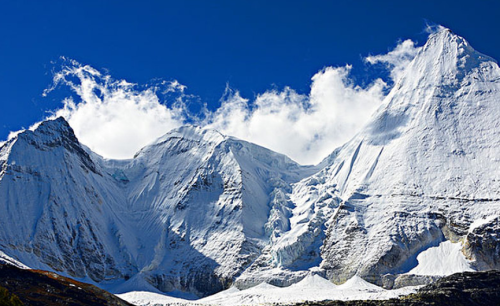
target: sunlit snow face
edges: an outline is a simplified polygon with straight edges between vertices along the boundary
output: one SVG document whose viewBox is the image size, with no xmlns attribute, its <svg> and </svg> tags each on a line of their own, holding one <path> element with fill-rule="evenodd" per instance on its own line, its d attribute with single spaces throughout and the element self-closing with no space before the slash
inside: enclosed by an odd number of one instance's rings
<svg viewBox="0 0 500 306">
<path fill-rule="evenodd" d="M 54 85 L 45 94 L 67 85 L 76 94 L 63 100 L 63 107 L 55 111 L 52 117 L 64 116 L 73 128 L 79 140 L 104 157 L 117 159 L 130 158 L 141 148 L 172 129 L 185 124 L 195 124 L 203 127 L 216 129 L 225 134 L 247 140 L 287 155 L 302 164 L 315 164 L 353 136 L 367 121 L 376 108 L 381 105 L 387 85 L 379 78 L 366 87 L 357 86 L 349 75 L 351 67 L 326 67 L 313 76 L 309 94 L 299 94 L 293 89 L 286 87 L 281 91 L 271 90 L 259 95 L 253 101 L 242 97 L 239 93 L 228 88 L 218 108 L 214 110 L 203 109 L 194 114 L 187 105 L 193 97 L 185 93 L 186 87 L 174 81 L 143 87 L 120 80 L 115 80 L 95 69 L 66 59 L 63 69 L 54 75 Z M 417 49 L 412 41 L 404 41 L 388 54 L 368 57 L 366 62 L 387 64 L 394 78 L 399 77 L 404 66 L 413 58 Z"/>
</svg>

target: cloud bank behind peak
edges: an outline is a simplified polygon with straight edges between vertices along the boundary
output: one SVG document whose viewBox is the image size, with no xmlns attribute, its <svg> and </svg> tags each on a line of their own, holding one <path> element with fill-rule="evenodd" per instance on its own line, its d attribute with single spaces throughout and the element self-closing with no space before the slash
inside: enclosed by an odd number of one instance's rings
<svg viewBox="0 0 500 306">
<path fill-rule="evenodd" d="M 381 106 L 387 90 L 387 83 L 376 77 L 370 84 L 362 87 L 356 84 L 350 76 L 351 66 L 327 67 L 312 76 L 309 94 L 300 94 L 288 86 L 281 90 L 269 90 L 250 99 L 241 96 L 238 91 L 227 87 L 219 106 L 211 109 L 203 105 L 194 113 L 189 104 L 200 98 L 188 95 L 186 87 L 177 81 L 164 81 L 146 86 L 142 86 L 113 78 L 90 66 L 64 59 L 64 66 L 54 74 L 53 84 L 44 94 L 49 94 L 61 88 L 69 88 L 71 93 L 62 100 L 62 107 L 54 111 L 49 117 L 63 116 L 71 125 L 80 141 L 102 156 L 109 158 L 121 159 L 130 158 L 141 148 L 172 129 L 187 124 L 195 124 L 203 127 L 216 129 L 225 134 L 255 143 L 287 155 L 302 164 L 316 164 L 336 148 L 350 139 L 365 124 L 376 109 Z M 383 63 L 388 69 L 393 80 L 399 78 L 407 65 L 414 57 L 418 48 L 410 39 L 397 44 L 395 49 L 385 54 L 366 57 L 365 61 L 369 64 Z"/>
</svg>

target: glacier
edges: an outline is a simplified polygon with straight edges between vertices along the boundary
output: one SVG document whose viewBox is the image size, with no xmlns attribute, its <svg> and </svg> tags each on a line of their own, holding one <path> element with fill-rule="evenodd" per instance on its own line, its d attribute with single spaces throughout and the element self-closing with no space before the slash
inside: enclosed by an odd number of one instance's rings
<svg viewBox="0 0 500 306">
<path fill-rule="evenodd" d="M 303 288 L 332 285 L 331 290 L 348 289 L 384 290 L 425 284 L 443 275 L 459 271 L 500 269 L 500 120 L 500 68 L 493 59 L 474 50 L 466 40 L 442 27 L 429 38 L 391 90 L 370 122 L 352 139 L 315 166 L 302 166 L 285 156 L 254 144 L 196 126 L 186 126 L 173 130 L 142 149 L 130 160 L 108 160 L 94 153 L 78 141 L 68 123 L 62 118 L 42 122 L 36 129 L 21 132 L 0 146 L 0 251 L 3 257 L 33 268 L 49 270 L 92 283 L 116 293 L 147 291 L 152 295 L 168 292 L 179 297 L 204 297 L 220 292 L 218 297 L 230 295 L 246 299 L 251 292 L 261 302 L 260 292 L 279 290 L 274 287 Z M 135 298 L 144 300 L 147 295 L 135 293 Z"/>
</svg>

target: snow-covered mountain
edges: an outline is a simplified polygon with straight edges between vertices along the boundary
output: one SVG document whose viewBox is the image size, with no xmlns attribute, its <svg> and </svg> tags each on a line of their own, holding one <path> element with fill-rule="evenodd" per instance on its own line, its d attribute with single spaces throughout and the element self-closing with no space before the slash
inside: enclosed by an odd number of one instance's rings
<svg viewBox="0 0 500 306">
<path fill-rule="evenodd" d="M 131 280 L 114 290 L 157 288 L 162 291 L 183 290 L 202 295 L 222 290 L 258 256 L 270 237 L 289 228 L 290 205 L 286 194 L 291 192 L 291 184 L 315 172 L 318 168 L 300 166 L 287 157 L 258 146 L 197 127 L 183 127 L 167 134 L 142 150 L 131 160 L 106 160 L 80 145 L 66 121 L 61 118 L 44 122 L 33 131 L 23 132 L 1 147 L 0 204 L 2 209 L 0 239 L 1 250 L 29 266 L 58 271 L 70 276 L 99 283 L 103 286 L 116 285 L 121 280 Z"/>
<path fill-rule="evenodd" d="M 250 143 L 222 135 L 216 131 L 188 126 L 172 131 L 140 151 L 130 160 L 105 160 L 79 143 L 66 121 L 61 118 L 41 123 L 34 131 L 25 131 L 0 146 L 0 252 L 30 267 L 57 271 L 65 275 L 93 282 L 116 292 L 143 290 L 169 292 L 179 290 L 202 296 L 220 291 L 235 283 L 241 290 L 265 281 L 282 287 L 298 282 L 311 273 L 320 274 L 339 284 L 355 276 L 389 288 L 418 283 L 440 275 L 466 270 L 500 268 L 499 218 L 500 204 L 500 69 L 494 60 L 473 50 L 465 40 L 445 28 L 431 36 L 386 98 L 384 105 L 361 132 L 315 167 L 298 165 L 287 157 Z"/>
<path fill-rule="evenodd" d="M 103 171 L 80 145 L 74 135 L 72 130 L 64 119 L 43 122 L 35 131 L 25 131 L 9 141 L 0 149 L 0 200 L 1 248 L 10 256 L 33 268 L 41 268 L 64 272 L 68 275 L 79 278 L 88 277 L 97 282 L 112 278 L 123 277 L 135 273 L 133 260 L 122 250 L 126 247 L 122 242 L 121 237 L 132 237 L 135 231 L 122 222 L 126 219 L 126 213 L 122 207 L 127 200 L 116 184 L 112 184 Z"/>
<path fill-rule="evenodd" d="M 356 275 L 385 286 L 402 285 L 409 281 L 407 275 L 396 277 L 409 271 L 417 265 L 416 257 L 421 252 L 446 240 L 463 243 L 462 251 L 476 269 L 500 268 L 499 257 L 500 245 L 498 240 L 500 205 L 500 69 L 494 60 L 475 51 L 465 40 L 445 28 L 431 36 L 408 67 L 404 76 L 397 82 L 373 120 L 355 137 L 325 160 L 327 166 L 318 173 L 295 184 L 290 197 L 296 206 L 292 212 L 291 231 L 282 236 L 269 251 L 277 266 L 293 269 L 299 259 L 312 253 L 321 255 L 319 267 L 332 281 L 342 282 Z"/>
</svg>

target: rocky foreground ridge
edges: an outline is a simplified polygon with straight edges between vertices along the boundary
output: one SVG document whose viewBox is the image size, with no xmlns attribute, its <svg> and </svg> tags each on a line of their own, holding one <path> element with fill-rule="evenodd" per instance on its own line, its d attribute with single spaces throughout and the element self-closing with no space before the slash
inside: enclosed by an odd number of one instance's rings
<svg viewBox="0 0 500 306">
<path fill-rule="evenodd" d="M 0 292 L 3 292 L 4 298 L 0 297 L 0 305 L 30 305 L 35 306 L 64 305 L 81 306 L 85 305 L 106 306 L 130 306 L 133 304 L 128 303 L 109 293 L 92 285 L 76 281 L 59 275 L 55 273 L 45 271 L 21 269 L 10 265 L 0 264 L 0 288 Z"/>
<path fill-rule="evenodd" d="M 0 264 L 0 305 L 10 306 L 33 305 L 105 305 L 109 306 L 120 305 L 132 305 L 94 286 L 69 279 L 51 272 L 20 269 L 10 265 Z M 417 306 L 430 305 L 439 306 L 500 305 L 500 271 L 488 271 L 484 272 L 470 272 L 458 273 L 441 279 L 420 289 L 416 293 L 396 299 L 382 300 L 367 300 L 310 302 L 293 304 L 295 306 L 356 306 L 360 305 L 367 306 L 387 305 L 392 306 Z M 286 305 L 281 303 L 276 305 Z"/>
<path fill-rule="evenodd" d="M 495 305 L 500 305 L 500 271 L 487 271 L 485 272 L 470 272 L 458 273 L 441 279 L 420 289 L 417 293 L 413 294 L 397 299 L 370 301 L 332 301 L 301 303 L 294 305 L 297 306 L 376 306 L 380 305 L 389 306 L 421 306 L 425 305 L 446 306 L 463 306 L 482 305 L 486 306 Z"/>
</svg>

